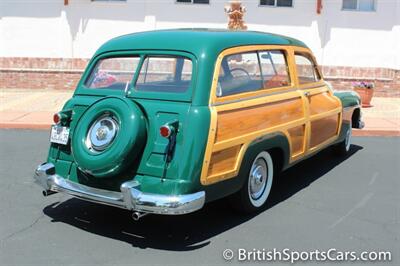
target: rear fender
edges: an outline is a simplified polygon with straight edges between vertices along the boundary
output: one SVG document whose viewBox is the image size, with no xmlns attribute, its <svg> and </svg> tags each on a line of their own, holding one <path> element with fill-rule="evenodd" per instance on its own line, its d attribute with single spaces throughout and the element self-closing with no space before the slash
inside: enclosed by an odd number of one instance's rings
<svg viewBox="0 0 400 266">
<path fill-rule="evenodd" d="M 247 178 L 249 169 L 251 165 L 252 161 L 259 152 L 267 150 L 271 152 L 274 160 L 275 170 L 281 170 L 287 168 L 289 163 L 289 156 L 290 154 L 289 143 L 285 135 L 281 132 L 277 132 L 262 136 L 254 140 L 248 147 L 243 158 L 240 168 L 239 173 L 236 177 L 225 180 L 211 185 L 203 186 L 202 189 L 206 191 L 206 200 L 207 202 L 219 199 L 233 194 L 241 189 Z"/>
</svg>

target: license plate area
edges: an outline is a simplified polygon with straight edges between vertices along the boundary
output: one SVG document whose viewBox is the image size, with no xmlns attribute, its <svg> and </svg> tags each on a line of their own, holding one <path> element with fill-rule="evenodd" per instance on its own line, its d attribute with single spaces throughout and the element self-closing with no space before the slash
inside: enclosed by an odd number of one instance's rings
<svg viewBox="0 0 400 266">
<path fill-rule="evenodd" d="M 50 142 L 65 145 L 67 145 L 69 136 L 69 131 L 71 130 L 67 127 L 53 125 L 51 129 L 50 140 Z"/>
</svg>

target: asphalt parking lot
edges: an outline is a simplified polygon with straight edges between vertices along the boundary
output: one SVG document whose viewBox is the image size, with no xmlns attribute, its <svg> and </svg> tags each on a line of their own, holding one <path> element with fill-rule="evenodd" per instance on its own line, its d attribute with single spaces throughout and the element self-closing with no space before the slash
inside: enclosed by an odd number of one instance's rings
<svg viewBox="0 0 400 266">
<path fill-rule="evenodd" d="M 223 260 L 222 252 L 228 248 L 235 252 L 238 248 L 267 250 L 288 248 L 294 251 L 328 250 L 334 248 L 341 251 L 392 251 L 391 262 L 381 262 L 376 265 L 400 265 L 400 251 L 400 138 L 354 137 L 351 155 L 344 158 L 335 157 L 329 149 L 285 172 L 273 189 L 268 205 L 263 212 L 250 216 L 240 216 L 226 207 L 227 201 L 220 201 L 206 206 L 203 210 L 189 215 L 172 217 L 149 215 L 137 222 L 132 220 L 128 211 L 86 202 L 57 194 L 44 198 L 39 188 L 33 182 L 32 175 L 36 166 L 45 160 L 48 148 L 48 131 L 0 130 L 0 265 L 7 265 L 225 265 L 244 264 L 235 257 L 230 261 Z M 343 262 L 339 265 L 358 265 L 362 263 Z M 336 262 L 325 262 L 324 265 L 336 265 Z"/>
</svg>

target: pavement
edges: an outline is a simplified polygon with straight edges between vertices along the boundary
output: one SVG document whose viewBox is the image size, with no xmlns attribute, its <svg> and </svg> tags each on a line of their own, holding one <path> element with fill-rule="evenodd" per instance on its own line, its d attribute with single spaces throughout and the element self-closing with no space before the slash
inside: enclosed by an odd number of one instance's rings
<svg viewBox="0 0 400 266">
<path fill-rule="evenodd" d="M 98 266 L 119 265 L 244 265 L 251 264 L 288 265 L 288 262 L 268 262 L 238 261 L 238 249 L 271 251 L 275 249 L 281 251 L 286 248 L 291 252 L 336 250 L 342 252 L 385 251 L 391 252 L 391 261 L 375 262 L 374 265 L 399 265 L 400 259 L 400 207 L 399 178 L 400 138 L 382 137 L 354 137 L 350 155 L 338 158 L 328 149 L 284 172 L 274 185 L 266 208 L 261 213 L 246 216 L 235 213 L 230 209 L 226 200 L 211 203 L 196 213 L 180 216 L 149 215 L 136 222 L 131 219 L 129 211 L 87 202 L 59 194 L 43 198 L 40 188 L 33 183 L 32 175 L 35 167 L 46 159 L 49 144 L 47 131 L 0 129 L 0 265 L 94 265 Z M 334 262 L 326 261 L 298 263 L 305 265 L 372 265 L 365 262 Z M 222 253 L 227 249 L 232 249 L 234 257 L 229 261 L 224 260 Z"/>
<path fill-rule="evenodd" d="M 61 109 L 64 103 L 72 96 L 73 91 L 43 90 L 30 90 L 0 89 L 0 128 L 14 128 L 37 129 L 48 129 L 52 123 L 53 114 Z M 372 107 L 362 108 L 363 116 L 366 126 L 361 130 L 353 129 L 353 135 L 360 136 L 400 136 L 400 98 L 390 98 L 374 97 L 372 100 Z"/>
</svg>

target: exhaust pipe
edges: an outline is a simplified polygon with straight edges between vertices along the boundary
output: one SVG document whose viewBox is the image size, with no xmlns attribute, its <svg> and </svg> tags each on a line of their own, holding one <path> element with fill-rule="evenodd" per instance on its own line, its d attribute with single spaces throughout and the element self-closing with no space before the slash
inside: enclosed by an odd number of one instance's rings
<svg viewBox="0 0 400 266">
<path fill-rule="evenodd" d="M 136 221 L 139 221 L 140 218 L 147 215 L 149 213 L 137 212 L 133 212 L 132 215 L 132 219 Z"/>
<path fill-rule="evenodd" d="M 43 190 L 42 193 L 44 197 L 50 196 L 51 195 L 57 193 L 57 192 L 49 190 Z"/>
</svg>

